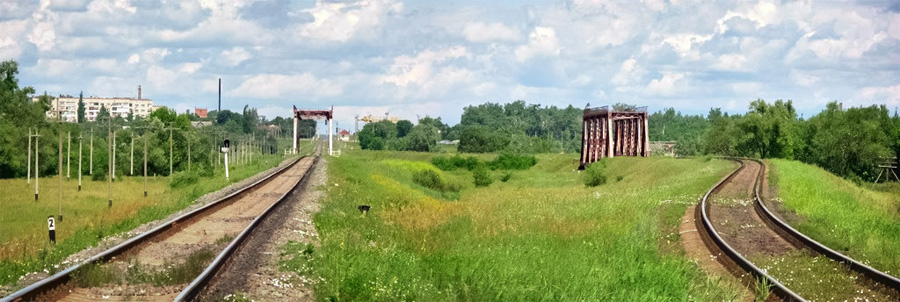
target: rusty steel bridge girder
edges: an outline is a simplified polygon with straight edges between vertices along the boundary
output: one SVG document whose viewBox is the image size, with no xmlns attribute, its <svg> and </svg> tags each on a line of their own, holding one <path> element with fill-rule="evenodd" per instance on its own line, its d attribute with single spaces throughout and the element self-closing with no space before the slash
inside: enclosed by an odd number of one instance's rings
<svg viewBox="0 0 900 302">
<path fill-rule="evenodd" d="M 583 169 L 590 163 L 598 161 L 603 158 L 611 158 L 617 156 L 641 156 L 646 157 L 650 155 L 649 145 L 648 114 L 645 109 L 625 111 L 617 111 L 606 106 L 597 108 L 584 109 L 581 157 L 579 169 Z"/>
</svg>

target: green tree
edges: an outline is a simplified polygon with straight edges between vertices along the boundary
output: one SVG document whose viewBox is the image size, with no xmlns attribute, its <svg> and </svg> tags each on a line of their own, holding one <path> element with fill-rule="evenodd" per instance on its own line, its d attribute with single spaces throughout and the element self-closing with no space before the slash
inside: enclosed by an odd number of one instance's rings
<svg viewBox="0 0 900 302">
<path fill-rule="evenodd" d="M 477 153 L 495 152 L 504 149 L 511 142 L 507 135 L 480 125 L 474 125 L 468 127 L 462 132 L 458 149 L 460 152 Z"/>
<path fill-rule="evenodd" d="M 413 126 L 412 122 L 408 120 L 401 120 L 396 123 L 397 130 L 397 137 L 401 138 L 404 137 L 412 130 Z"/>
<path fill-rule="evenodd" d="M 86 121 L 85 116 L 86 118 L 85 111 L 85 105 L 83 101 L 83 92 L 79 92 L 79 98 L 77 110 L 77 122 L 79 123 L 83 123 Z"/>
<path fill-rule="evenodd" d="M 426 125 L 421 124 L 415 126 L 410 130 L 408 135 L 402 138 L 406 141 L 406 150 L 424 152 L 437 150 L 437 141 L 441 138 L 437 128 L 431 125 L 425 124 Z"/>
<path fill-rule="evenodd" d="M 771 105 L 759 98 L 751 103 L 750 110 L 738 125 L 745 134 L 743 140 L 738 146 L 739 150 L 746 155 L 754 154 L 764 158 L 775 157 L 789 159 L 794 159 L 794 150 L 797 139 L 797 133 L 796 124 L 798 120 L 796 112 L 790 100 L 786 101 L 778 100 Z"/>
<path fill-rule="evenodd" d="M 96 118 L 95 121 L 99 121 L 104 120 L 110 117 L 110 112 L 106 109 L 105 105 L 101 105 L 101 106 L 98 113 Z M 158 110 L 157 110 L 153 112 L 155 113 L 156 111 L 160 111 Z M 152 112 L 151 115 L 152 117 Z"/>
</svg>

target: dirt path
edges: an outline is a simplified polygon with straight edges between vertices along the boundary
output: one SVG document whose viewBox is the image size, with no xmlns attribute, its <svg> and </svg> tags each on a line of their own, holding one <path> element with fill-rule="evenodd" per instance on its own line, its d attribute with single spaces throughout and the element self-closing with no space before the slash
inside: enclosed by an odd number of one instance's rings
<svg viewBox="0 0 900 302">
<path fill-rule="evenodd" d="M 225 243 L 242 231 L 249 223 L 294 186 L 312 162 L 312 158 L 305 158 L 291 168 L 262 185 L 242 194 L 236 200 L 214 212 L 199 218 L 193 223 L 185 227 L 178 232 L 152 242 L 140 246 L 134 251 L 130 251 L 122 258 L 103 265 L 104 269 L 119 268 L 127 270 L 121 262 L 128 262 L 127 268 L 134 262 L 153 271 L 165 270 L 177 264 L 196 252 L 204 249 L 209 250 L 215 255 L 224 247 Z M 64 301 L 102 300 L 159 301 L 170 301 L 172 292 L 177 295 L 182 286 L 177 286 L 177 291 L 164 287 L 154 287 L 143 284 L 134 286 L 125 284 L 99 287 L 68 289 L 69 295 L 55 296 L 53 300 Z"/>
</svg>

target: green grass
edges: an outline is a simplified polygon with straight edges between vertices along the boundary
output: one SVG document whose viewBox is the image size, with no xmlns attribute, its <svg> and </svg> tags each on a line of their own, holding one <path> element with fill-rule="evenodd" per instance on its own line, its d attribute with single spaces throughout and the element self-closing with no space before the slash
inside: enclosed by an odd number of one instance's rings
<svg viewBox="0 0 900 302">
<path fill-rule="evenodd" d="M 0 284 L 8 285 L 13 283 L 26 273 L 46 270 L 53 273 L 75 263 L 57 265 L 67 257 L 87 247 L 97 245 L 104 237 L 128 231 L 144 223 L 163 218 L 188 206 L 204 194 L 221 189 L 229 184 L 224 179 L 224 168 L 219 167 L 212 177 L 200 177 L 196 184 L 178 188 L 171 188 L 167 177 L 149 177 L 147 183 L 148 197 L 143 197 L 143 179 L 139 177 L 119 177 L 112 184 L 113 207 L 107 207 L 108 193 L 107 182 L 92 182 L 85 175 L 81 192 L 77 192 L 77 178 L 67 181 L 63 178 L 63 196 L 62 207 L 63 221 L 56 221 L 57 245 L 48 244 L 47 215 L 57 215 L 59 181 L 54 177 L 40 178 L 40 200 L 35 203 L 33 183 L 27 184 L 25 179 L 0 179 L 0 185 L 3 189 L 0 200 L 3 209 L 0 214 Z M 281 155 L 256 156 L 250 164 L 238 164 L 231 167 L 230 182 L 237 182 L 274 166 L 283 160 Z M 306 143 L 303 152 L 311 152 L 312 146 Z"/>
<path fill-rule="evenodd" d="M 586 189 L 577 168 L 577 155 L 551 154 L 538 156 L 538 164 L 528 170 L 515 172 L 515 176 L 505 182 L 495 182 L 488 187 L 476 188 L 472 183 L 472 171 L 443 172 L 442 178 L 462 183 L 459 200 L 451 201 L 434 197 L 426 188 L 413 184 L 412 173 L 430 166 L 430 153 L 345 150 L 341 157 L 330 159 L 326 200 L 314 220 L 321 237 L 321 246 L 314 249 L 295 243 L 285 245 L 281 267 L 321 281 L 316 284 L 317 298 L 323 300 L 371 301 L 399 301 L 403 300 L 444 301 L 453 300 L 486 301 L 548 300 L 561 301 L 659 301 L 682 300 L 720 301 L 735 298 L 735 292 L 723 288 L 718 279 L 711 279 L 684 256 L 677 227 L 686 208 L 734 167 L 727 161 L 678 160 L 667 158 L 616 158 L 608 162 L 609 176 L 620 181 Z M 360 215 L 356 208 L 360 204 L 372 205 L 367 216 Z M 494 177 L 501 177 L 505 171 L 492 171 Z"/>
<path fill-rule="evenodd" d="M 900 275 L 900 195 L 895 191 L 877 191 L 860 187 L 853 183 L 831 174 L 820 168 L 793 161 L 781 160 L 769 160 L 771 184 L 778 186 L 778 195 L 786 209 L 793 211 L 802 218 L 789 222 L 799 231 L 827 246 L 875 268 L 895 276 Z"/>
</svg>

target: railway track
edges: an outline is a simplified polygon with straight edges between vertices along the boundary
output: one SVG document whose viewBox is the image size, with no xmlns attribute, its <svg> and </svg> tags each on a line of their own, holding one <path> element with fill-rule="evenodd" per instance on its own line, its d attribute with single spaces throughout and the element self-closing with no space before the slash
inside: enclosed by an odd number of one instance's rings
<svg viewBox="0 0 900 302">
<path fill-rule="evenodd" d="M 705 244 L 712 255 L 725 255 L 716 259 L 748 286 L 767 286 L 772 297 L 786 301 L 805 301 L 809 299 L 823 300 L 836 298 L 820 296 L 821 292 L 799 294 L 790 284 L 815 284 L 817 280 L 794 280 L 810 277 L 798 275 L 789 277 L 772 275 L 777 269 L 777 262 L 774 268 L 771 262 L 763 269 L 753 261 L 781 257 L 783 265 L 787 265 L 783 259 L 794 257 L 813 259 L 806 264 L 818 266 L 828 266 L 834 269 L 827 274 L 843 275 L 847 278 L 837 277 L 833 280 L 850 280 L 848 286 L 853 292 L 845 293 L 852 299 L 858 298 L 879 301 L 900 301 L 900 280 L 863 264 L 825 246 L 792 228 L 767 207 L 759 192 L 765 180 L 765 166 L 761 161 L 748 159 L 733 159 L 742 165 L 705 194 L 695 212 L 695 223 Z M 828 278 L 819 278 L 818 283 L 827 282 Z M 818 261 L 822 256 L 827 257 L 826 261 Z M 806 267 L 810 272 L 814 267 Z M 745 195 L 750 199 L 741 199 Z"/>
<path fill-rule="evenodd" d="M 180 216 L 138 236 L 134 237 L 89 259 L 5 297 L 0 302 L 15 301 L 188 301 L 193 299 L 216 274 L 232 254 L 244 241 L 254 229 L 296 187 L 304 180 L 317 162 L 319 152 L 312 156 L 305 156 L 296 160 L 266 177 L 223 198 Z"/>
</svg>

